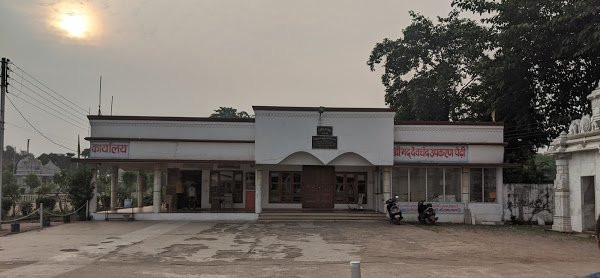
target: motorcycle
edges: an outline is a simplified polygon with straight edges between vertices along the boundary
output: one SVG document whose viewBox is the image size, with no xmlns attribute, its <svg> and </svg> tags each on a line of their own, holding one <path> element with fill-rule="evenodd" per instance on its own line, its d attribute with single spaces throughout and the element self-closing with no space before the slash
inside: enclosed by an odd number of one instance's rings
<svg viewBox="0 0 600 278">
<path fill-rule="evenodd" d="M 439 219 L 436 216 L 435 210 L 432 208 L 432 204 L 430 203 L 424 204 L 424 201 L 419 201 L 418 204 L 418 219 L 421 224 L 425 224 L 432 225 Z"/>
<path fill-rule="evenodd" d="M 398 225 L 400 224 L 402 219 L 403 219 L 402 214 L 402 213 L 395 200 L 399 197 L 395 195 L 395 199 L 390 199 L 386 201 L 386 207 L 388 212 L 388 216 L 391 223 Z"/>
</svg>

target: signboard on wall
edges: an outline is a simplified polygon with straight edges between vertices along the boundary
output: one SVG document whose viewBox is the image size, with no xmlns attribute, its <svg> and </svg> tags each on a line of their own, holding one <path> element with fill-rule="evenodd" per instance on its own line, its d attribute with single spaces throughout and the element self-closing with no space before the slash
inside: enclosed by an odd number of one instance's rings
<svg viewBox="0 0 600 278">
<path fill-rule="evenodd" d="M 317 126 L 317 135 L 312 137 L 312 149 L 337 149 L 337 136 L 333 136 L 333 126 Z"/>
<path fill-rule="evenodd" d="M 464 214 L 464 203 L 432 203 L 432 206 L 436 213 L 437 214 Z M 400 209 L 402 213 L 411 214 L 418 214 L 418 207 L 417 209 L 418 204 L 413 202 L 399 202 L 398 204 Z"/>
<path fill-rule="evenodd" d="M 108 158 L 125 159 L 129 157 L 129 142 L 91 142 L 90 149 L 90 158 Z"/>
<path fill-rule="evenodd" d="M 461 162 L 468 162 L 468 145 L 412 145 L 396 144 L 394 147 L 394 162 L 415 162 L 438 163 Z"/>
</svg>

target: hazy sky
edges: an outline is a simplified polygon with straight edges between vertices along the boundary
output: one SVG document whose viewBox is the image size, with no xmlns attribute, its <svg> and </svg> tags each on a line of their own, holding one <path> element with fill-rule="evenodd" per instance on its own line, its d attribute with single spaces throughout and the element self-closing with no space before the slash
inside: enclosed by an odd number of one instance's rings
<svg viewBox="0 0 600 278">
<path fill-rule="evenodd" d="M 430 17 L 446 15 L 450 10 L 450 0 L 381 0 L 376 1 L 328 0 L 286 1 L 282 0 L 146 1 L 131 0 L 77 1 L 0 1 L 0 56 L 10 58 L 15 64 L 76 104 L 97 114 L 99 75 L 103 76 L 103 114 L 110 114 L 110 97 L 114 96 L 114 115 L 208 116 L 218 106 L 232 106 L 252 113 L 251 105 L 384 107 L 384 90 L 378 73 L 371 72 L 365 63 L 373 46 L 384 38 L 397 38 L 410 21 L 408 13 L 411 9 Z M 41 111 L 15 96 L 11 98 L 28 119 L 44 133 L 59 142 L 75 149 L 77 133 L 87 137 L 88 130 L 72 126 Z M 25 150 L 26 139 L 31 138 L 31 152 L 68 152 L 32 132 L 7 100 L 5 143 Z M 78 116 L 84 124 L 87 120 L 79 112 L 67 110 Z M 27 93 L 28 89 L 13 81 L 13 85 Z M 82 139 L 82 147 L 89 145 Z"/>
</svg>

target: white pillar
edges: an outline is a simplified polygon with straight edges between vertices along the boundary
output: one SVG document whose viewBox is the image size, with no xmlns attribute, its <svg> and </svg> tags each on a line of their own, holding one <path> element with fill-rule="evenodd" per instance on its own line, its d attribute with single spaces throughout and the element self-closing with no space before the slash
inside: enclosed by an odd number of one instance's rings
<svg viewBox="0 0 600 278">
<path fill-rule="evenodd" d="M 93 213 L 97 212 L 98 192 L 97 194 L 97 180 L 98 170 L 96 169 L 91 169 L 91 175 L 92 173 L 91 181 L 91 185 L 93 189 L 92 197 L 89 203 L 89 213 Z"/>
<path fill-rule="evenodd" d="M 111 193 L 110 206 L 110 210 L 112 211 L 116 210 L 117 204 L 117 196 L 116 191 L 118 180 L 118 166 L 113 166 L 111 170 L 111 185 L 110 189 Z"/>
<path fill-rule="evenodd" d="M 138 171 L 137 182 L 137 206 L 138 208 L 142 208 L 143 206 L 143 194 L 145 190 L 145 185 L 144 172 L 142 171 Z"/>
<path fill-rule="evenodd" d="M 158 213 L 160 212 L 161 202 L 161 170 L 162 169 L 158 168 L 154 170 L 154 177 L 153 198 L 153 211 L 154 213 Z"/>
<path fill-rule="evenodd" d="M 256 168 L 255 173 L 255 213 L 261 213 L 262 211 L 262 176 L 263 170 Z"/>
<path fill-rule="evenodd" d="M 385 201 L 391 199 L 392 197 L 392 168 L 388 166 L 384 167 L 383 168 L 383 185 L 383 206 L 385 206 Z M 385 211 L 385 208 L 382 208 L 382 211 Z"/>
<path fill-rule="evenodd" d="M 560 154 L 556 156 L 556 175 L 554 183 L 554 195 L 555 207 L 552 230 L 563 232 L 572 232 L 570 210 L 569 172 L 568 165 L 569 154 Z"/>
<path fill-rule="evenodd" d="M 202 172 L 202 179 L 201 194 L 200 199 L 201 197 L 200 207 L 204 209 L 210 209 L 211 207 L 210 202 L 209 204 L 210 197 L 210 181 L 211 183 L 210 176 L 211 172 L 210 169 L 203 169 Z"/>
</svg>

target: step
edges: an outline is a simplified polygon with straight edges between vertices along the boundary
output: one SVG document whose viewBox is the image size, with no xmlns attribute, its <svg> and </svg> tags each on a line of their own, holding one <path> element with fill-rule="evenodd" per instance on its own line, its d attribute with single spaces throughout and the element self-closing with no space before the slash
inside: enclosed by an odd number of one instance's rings
<svg viewBox="0 0 600 278">
<path fill-rule="evenodd" d="M 303 212 L 274 212 L 270 213 L 261 213 L 258 220 L 261 221 L 379 221 L 386 220 L 385 215 L 380 213 L 337 213 L 333 212 L 327 213 Z"/>
</svg>

